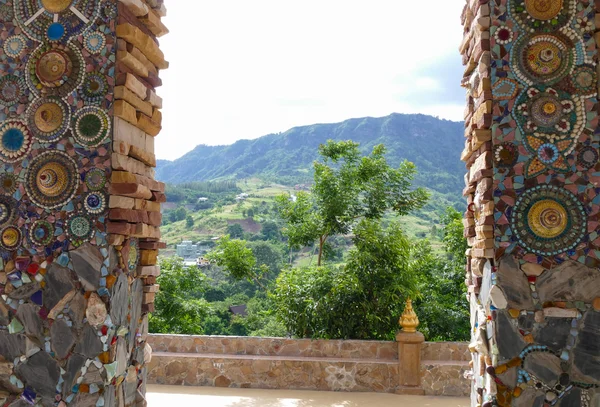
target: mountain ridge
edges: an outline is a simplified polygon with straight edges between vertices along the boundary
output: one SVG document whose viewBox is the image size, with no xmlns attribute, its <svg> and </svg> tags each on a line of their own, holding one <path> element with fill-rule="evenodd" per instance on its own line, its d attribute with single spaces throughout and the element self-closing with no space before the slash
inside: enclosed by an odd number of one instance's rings
<svg viewBox="0 0 600 407">
<path fill-rule="evenodd" d="M 453 201 L 460 201 L 463 184 L 464 164 L 459 160 L 464 143 L 464 126 L 462 122 L 455 122 L 420 114 L 393 114 L 380 118 L 369 117 L 349 119 L 339 123 L 317 124 L 295 127 L 285 132 L 266 135 L 255 139 L 238 141 L 230 145 L 215 146 L 199 145 L 175 161 L 158 160 L 156 178 L 169 184 L 193 181 L 206 181 L 225 178 L 269 177 L 273 179 L 299 180 L 311 178 L 311 164 L 318 156 L 317 147 L 329 139 L 338 140 L 351 140 L 360 143 L 363 153 L 368 153 L 376 144 L 383 144 L 388 148 L 387 157 L 391 164 L 397 165 L 404 159 L 414 162 L 418 169 L 415 185 L 427 187 L 442 194 L 451 196 Z"/>
</svg>

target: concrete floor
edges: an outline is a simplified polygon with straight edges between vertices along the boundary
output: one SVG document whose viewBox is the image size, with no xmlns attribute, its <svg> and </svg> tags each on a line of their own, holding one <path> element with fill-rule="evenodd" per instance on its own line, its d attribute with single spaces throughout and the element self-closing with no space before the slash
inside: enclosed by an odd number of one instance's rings
<svg viewBox="0 0 600 407">
<path fill-rule="evenodd" d="M 240 389 L 227 389 L 207 387 L 159 386 L 149 386 L 147 392 L 148 407 L 272 407 L 470 407 L 469 399 L 460 398 L 421 397 L 415 396 L 401 396 L 389 394 L 361 393 L 322 392 L 308 391 L 274 390 Z"/>
</svg>

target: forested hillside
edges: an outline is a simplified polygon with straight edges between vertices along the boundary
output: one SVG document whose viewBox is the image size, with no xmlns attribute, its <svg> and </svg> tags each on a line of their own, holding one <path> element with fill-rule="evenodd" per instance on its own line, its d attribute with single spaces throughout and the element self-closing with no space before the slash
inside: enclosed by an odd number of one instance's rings
<svg viewBox="0 0 600 407">
<path fill-rule="evenodd" d="M 360 143 L 362 153 L 370 152 L 375 144 L 383 144 L 387 147 L 389 163 L 396 165 L 405 159 L 415 163 L 419 172 L 413 184 L 417 186 L 424 186 L 446 197 L 451 202 L 462 202 L 461 192 L 463 185 L 464 166 L 459 159 L 464 142 L 464 128 L 462 123 L 447 121 L 424 115 L 393 114 L 382 118 L 357 118 L 334 124 L 319 124 L 294 128 L 279 134 L 272 134 L 253 140 L 241 140 L 230 146 L 212 146 L 200 145 L 176 161 L 160 161 L 157 170 L 157 178 L 168 183 L 213 180 L 221 178 L 234 178 L 261 177 L 282 183 L 293 184 L 312 180 L 312 163 L 317 157 L 318 146 L 328 140 L 351 140 Z M 201 140 L 203 135 L 193 135 Z"/>
</svg>

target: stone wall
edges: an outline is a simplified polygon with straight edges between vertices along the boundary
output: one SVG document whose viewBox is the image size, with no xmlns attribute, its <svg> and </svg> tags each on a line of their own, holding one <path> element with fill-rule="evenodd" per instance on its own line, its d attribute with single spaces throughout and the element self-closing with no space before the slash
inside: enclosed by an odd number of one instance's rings
<svg viewBox="0 0 600 407">
<path fill-rule="evenodd" d="M 167 67 L 156 39 L 167 32 L 159 20 L 166 12 L 161 0 L 4 0 L 0 2 L 0 406 L 40 405 L 45 406 L 144 406 L 146 362 L 150 349 L 145 342 L 148 311 L 152 311 L 159 244 L 160 204 L 164 199 L 164 184 L 154 181 L 154 138 L 160 130 L 162 102 L 154 90 L 160 83 L 158 71 Z"/>
<path fill-rule="evenodd" d="M 465 66 L 463 84 L 467 91 L 465 118 L 466 145 L 462 157 L 467 164 L 465 196 L 468 204 L 465 220 L 465 234 L 471 247 L 467 253 L 467 281 L 472 310 L 473 406 L 600 406 L 600 241 L 598 234 L 598 217 L 600 213 L 598 103 L 597 7 L 600 3 L 588 0 L 468 0 L 462 16 L 465 36 L 460 48 Z"/>
<path fill-rule="evenodd" d="M 348 391 L 396 392 L 399 386 L 398 367 L 398 346 L 397 342 L 375 341 L 313 340 L 303 339 L 167 335 L 150 335 L 148 339 L 154 350 L 153 359 L 149 366 L 149 383 L 156 384 L 281 389 Z M 463 378 L 471 356 L 465 343 L 425 343 L 422 349 L 423 362 L 421 371 L 425 393 L 429 395 L 464 396 L 469 394 L 469 382 Z"/>
</svg>

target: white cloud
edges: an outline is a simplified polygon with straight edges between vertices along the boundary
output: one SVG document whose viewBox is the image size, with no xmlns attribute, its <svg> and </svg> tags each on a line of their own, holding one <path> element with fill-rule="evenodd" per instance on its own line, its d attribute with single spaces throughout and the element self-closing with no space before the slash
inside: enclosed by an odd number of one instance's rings
<svg viewBox="0 0 600 407">
<path fill-rule="evenodd" d="M 430 103 L 448 85 L 442 73 L 422 71 L 447 60 L 460 61 L 456 56 L 462 33 L 459 20 L 463 0 L 437 0 L 411 2 L 406 0 L 219 0 L 179 0 L 168 4 L 169 14 L 165 22 L 172 32 L 160 40 L 171 67 L 161 73 L 165 85 L 158 91 L 164 99 L 164 129 L 156 143 L 159 158 L 175 159 L 199 144 L 227 144 L 241 138 L 254 138 L 272 132 L 284 131 L 293 126 L 340 121 L 353 117 L 382 116 L 394 112 L 408 113 L 419 112 L 460 120 L 462 115 L 461 99 L 438 103 Z M 457 85 L 461 78 L 457 76 L 449 79 Z"/>
</svg>

